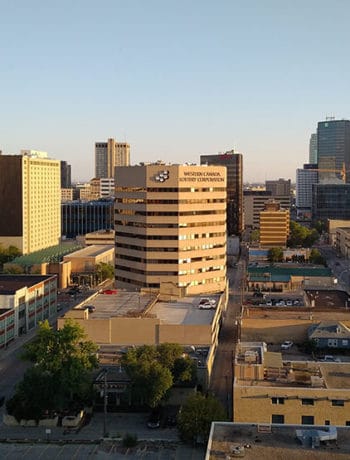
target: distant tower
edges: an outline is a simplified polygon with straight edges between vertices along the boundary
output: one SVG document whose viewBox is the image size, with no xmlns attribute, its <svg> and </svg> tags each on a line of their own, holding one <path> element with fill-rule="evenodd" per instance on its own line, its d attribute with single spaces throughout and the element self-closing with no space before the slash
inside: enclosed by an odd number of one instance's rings
<svg viewBox="0 0 350 460">
<path fill-rule="evenodd" d="M 95 142 L 95 178 L 114 178 L 114 168 L 117 166 L 129 166 L 130 162 L 130 144 L 117 142 L 111 137 L 107 142 Z"/>
<path fill-rule="evenodd" d="M 227 235 L 238 235 L 242 233 L 243 229 L 243 155 L 232 150 L 223 154 L 207 155 L 200 155 L 200 163 L 202 164 L 226 166 L 227 170 Z"/>
<path fill-rule="evenodd" d="M 320 160 L 325 157 L 331 157 L 335 158 L 335 164 L 337 171 L 342 170 L 344 165 L 347 172 L 350 168 L 350 120 L 342 120 L 326 119 L 326 121 L 322 121 L 318 123 L 317 136 L 317 142 L 318 162 L 320 165 Z M 346 182 L 350 183 L 350 174 L 347 174 Z M 338 171 L 337 176 L 340 177 L 341 175 Z"/>
<path fill-rule="evenodd" d="M 309 164 L 317 164 L 318 160 L 317 149 L 317 133 L 313 133 L 312 135 L 311 133 L 309 144 Z"/>
<path fill-rule="evenodd" d="M 71 188 L 71 165 L 70 165 L 65 161 L 61 161 L 61 188 L 66 189 L 67 189 Z"/>
</svg>

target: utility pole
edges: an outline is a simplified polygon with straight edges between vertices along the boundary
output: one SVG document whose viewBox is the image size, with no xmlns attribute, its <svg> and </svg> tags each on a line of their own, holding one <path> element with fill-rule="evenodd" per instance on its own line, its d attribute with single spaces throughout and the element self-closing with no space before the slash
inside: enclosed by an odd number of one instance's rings
<svg viewBox="0 0 350 460">
<path fill-rule="evenodd" d="M 107 437 L 107 402 L 108 398 L 107 391 L 107 369 L 105 369 L 104 372 L 104 388 L 103 392 L 104 404 L 104 414 L 103 433 L 103 437 Z"/>
</svg>

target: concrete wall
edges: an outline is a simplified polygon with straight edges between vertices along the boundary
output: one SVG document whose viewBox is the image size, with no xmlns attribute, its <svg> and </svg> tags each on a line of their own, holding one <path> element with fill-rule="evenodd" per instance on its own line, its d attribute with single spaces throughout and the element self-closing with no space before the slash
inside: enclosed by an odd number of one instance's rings
<svg viewBox="0 0 350 460">
<path fill-rule="evenodd" d="M 192 345 L 210 345 L 212 340 L 211 333 L 211 325 L 183 325 L 161 324 L 158 329 L 159 329 L 159 343 L 163 343 L 168 342 Z"/>
</svg>

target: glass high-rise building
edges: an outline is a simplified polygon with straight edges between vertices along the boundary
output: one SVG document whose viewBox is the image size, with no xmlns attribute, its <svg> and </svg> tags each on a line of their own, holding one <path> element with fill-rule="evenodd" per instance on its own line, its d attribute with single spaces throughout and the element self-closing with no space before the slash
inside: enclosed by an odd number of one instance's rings
<svg viewBox="0 0 350 460">
<path fill-rule="evenodd" d="M 318 160 L 317 149 L 317 133 L 313 133 L 312 135 L 311 133 L 309 144 L 309 164 L 317 164 Z"/>
<path fill-rule="evenodd" d="M 350 184 L 346 184 L 342 183 L 338 184 L 331 184 L 327 183 L 323 184 L 312 184 L 312 191 L 313 195 L 312 204 L 312 216 L 313 220 L 320 220 L 325 221 L 328 219 L 335 219 L 346 220 L 350 219 Z"/>
<path fill-rule="evenodd" d="M 335 158 L 335 164 L 338 178 L 341 176 L 340 172 L 344 167 L 347 172 L 350 168 L 350 120 L 335 120 L 331 119 L 331 120 L 322 121 L 318 123 L 317 136 L 317 141 L 318 163 L 323 158 Z M 346 179 L 346 182 L 350 183 L 350 173 Z"/>
<path fill-rule="evenodd" d="M 243 157 L 241 153 L 236 153 L 232 150 L 223 154 L 207 155 L 200 155 L 200 164 L 216 165 L 225 166 L 227 170 L 227 235 L 240 235 L 243 230 Z"/>
</svg>

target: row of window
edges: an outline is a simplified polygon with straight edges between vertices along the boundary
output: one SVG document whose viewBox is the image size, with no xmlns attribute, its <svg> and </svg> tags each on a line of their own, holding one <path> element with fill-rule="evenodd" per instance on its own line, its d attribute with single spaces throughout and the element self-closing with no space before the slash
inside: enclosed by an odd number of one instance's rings
<svg viewBox="0 0 350 460">
<path fill-rule="evenodd" d="M 171 200 L 169 199 L 146 199 L 136 198 L 138 199 L 132 198 L 117 198 L 116 203 L 139 204 L 176 204 L 174 205 L 183 204 L 199 204 L 220 203 L 224 203 L 227 201 L 224 199 L 190 199 L 192 200 L 180 199 L 176 200 L 176 199 Z"/>
<path fill-rule="evenodd" d="M 165 187 L 151 187 L 147 188 L 141 187 L 126 187 L 116 186 L 116 193 L 121 192 L 129 192 L 136 193 L 134 192 L 153 193 L 166 193 L 164 192 L 173 193 L 194 193 L 217 192 L 226 192 L 226 187 L 205 187 L 201 188 L 197 187 L 171 187 L 173 188 Z"/>
<path fill-rule="evenodd" d="M 149 271 L 141 270 L 134 268 L 117 264 L 119 265 L 115 265 L 115 269 L 119 271 L 125 271 L 129 273 L 133 273 L 140 274 L 146 276 L 169 276 L 176 277 L 180 275 L 181 274 L 177 271 Z M 204 272 L 209 272 L 220 271 L 224 270 L 224 266 L 216 266 L 212 267 L 207 267 Z M 186 272 L 185 272 L 182 274 L 190 274 Z M 191 273 L 194 272 L 192 269 Z"/>
<path fill-rule="evenodd" d="M 285 416 L 282 414 L 272 414 L 271 421 L 271 423 L 282 424 L 286 423 L 285 422 Z M 304 425 L 314 425 L 314 416 L 310 415 L 302 415 L 301 418 L 301 424 Z M 330 420 L 325 420 L 323 425 L 331 425 Z M 345 426 L 350 426 L 350 420 L 346 420 L 348 421 L 345 421 Z M 339 423 L 336 424 L 339 425 Z"/>
<path fill-rule="evenodd" d="M 175 252 L 175 253 L 187 251 L 192 251 L 205 250 L 210 249 L 225 248 L 225 244 L 206 244 L 194 246 L 175 247 L 174 248 L 170 247 L 159 247 L 161 248 L 153 247 L 140 246 L 125 244 L 117 242 L 116 247 L 119 248 L 123 248 L 137 251 L 148 252 Z"/>
<path fill-rule="evenodd" d="M 121 237 L 140 239 L 149 240 L 190 240 L 206 238 L 223 237 L 227 234 L 225 232 L 205 233 L 201 234 L 179 235 L 140 235 L 131 233 L 123 232 L 116 232 L 116 238 Z"/>
<path fill-rule="evenodd" d="M 140 228 L 156 228 L 154 229 L 172 228 L 176 229 L 183 228 L 187 228 L 204 227 L 209 226 L 209 227 L 221 225 L 225 225 L 226 223 L 225 221 L 205 222 L 183 223 L 168 223 L 164 224 L 160 223 L 153 224 L 138 222 L 133 222 L 125 220 L 116 220 L 115 225 Z"/>
<path fill-rule="evenodd" d="M 286 398 L 282 397 L 272 397 L 271 399 L 271 403 L 274 404 L 284 404 Z M 311 398 L 302 398 L 301 400 L 301 404 L 304 405 L 311 405 L 313 406 L 315 402 L 315 400 Z M 345 400 L 341 399 L 333 399 L 332 401 L 331 399 L 332 406 L 344 406 Z"/>
<path fill-rule="evenodd" d="M 121 254 L 117 254 L 117 259 L 128 260 L 140 263 L 157 264 L 179 264 L 188 263 L 186 264 L 197 262 L 202 262 L 218 260 L 224 259 L 226 255 L 218 255 L 210 257 L 211 256 L 205 257 L 200 257 L 189 259 L 152 259 L 148 259 Z"/>
<path fill-rule="evenodd" d="M 117 209 L 116 207 L 115 212 L 116 215 L 130 215 L 152 217 L 156 217 L 173 216 L 177 217 L 186 216 L 193 216 L 216 215 L 225 215 L 227 210 L 216 210 L 212 209 L 206 210 L 179 211 L 167 211 L 169 212 L 161 211 L 139 211 L 127 209 Z"/>
</svg>

